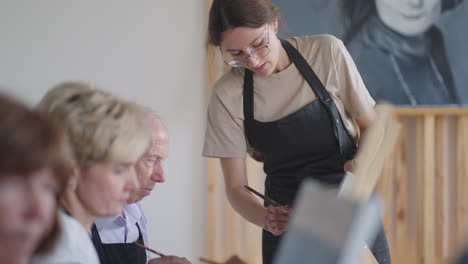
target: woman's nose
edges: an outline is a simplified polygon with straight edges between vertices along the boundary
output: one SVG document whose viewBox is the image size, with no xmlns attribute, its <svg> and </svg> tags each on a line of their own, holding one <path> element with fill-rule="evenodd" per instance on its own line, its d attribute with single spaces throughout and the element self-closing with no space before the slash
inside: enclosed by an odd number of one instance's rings
<svg viewBox="0 0 468 264">
<path fill-rule="evenodd" d="M 251 68 L 255 68 L 259 62 L 259 58 L 254 57 L 250 56 L 246 58 L 246 65 Z"/>
</svg>

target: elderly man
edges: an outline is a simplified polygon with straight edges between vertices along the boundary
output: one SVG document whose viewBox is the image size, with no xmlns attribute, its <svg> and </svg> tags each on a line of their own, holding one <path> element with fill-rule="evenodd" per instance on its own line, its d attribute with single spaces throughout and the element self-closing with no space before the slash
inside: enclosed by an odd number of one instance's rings
<svg viewBox="0 0 468 264">
<path fill-rule="evenodd" d="M 140 188 L 133 192 L 121 215 L 114 217 L 98 218 L 96 221 L 91 233 L 93 242 L 95 246 L 99 256 L 101 264 L 143 264 L 147 263 L 154 264 L 184 264 L 191 263 L 186 259 L 173 256 L 168 256 L 159 258 L 151 259 L 145 250 L 133 244 L 133 242 L 137 242 L 147 245 L 148 241 L 147 235 L 146 218 L 139 202 L 145 197 L 150 195 L 156 184 L 163 183 L 166 179 L 163 167 L 163 162 L 168 155 L 169 145 L 169 140 L 168 133 L 164 125 L 158 116 L 152 111 L 148 109 L 144 109 L 147 115 L 152 134 L 151 142 L 146 152 L 137 163 L 135 167 L 136 174 L 140 184 Z"/>
</svg>

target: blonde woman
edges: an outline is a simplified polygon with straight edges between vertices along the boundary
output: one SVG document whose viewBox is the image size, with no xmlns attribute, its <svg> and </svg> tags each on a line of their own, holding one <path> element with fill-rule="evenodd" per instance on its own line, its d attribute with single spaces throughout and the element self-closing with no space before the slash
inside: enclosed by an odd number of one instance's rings
<svg viewBox="0 0 468 264">
<path fill-rule="evenodd" d="M 131 192 L 138 188 L 138 182 L 134 172 L 134 164 L 145 151 L 149 143 L 150 133 L 143 114 L 137 107 L 121 100 L 106 92 L 91 87 L 85 84 L 68 82 L 61 84 L 49 91 L 39 104 L 39 110 L 49 115 L 66 130 L 77 164 L 64 198 L 62 204 L 64 211 L 61 215 L 63 227 L 63 234 L 60 240 L 59 246 L 52 254 L 36 257 L 32 263 L 84 263 L 88 264 L 99 263 L 97 255 L 88 233 L 95 219 L 102 216 L 113 216 L 121 214 L 124 205 L 130 197 Z"/>
</svg>

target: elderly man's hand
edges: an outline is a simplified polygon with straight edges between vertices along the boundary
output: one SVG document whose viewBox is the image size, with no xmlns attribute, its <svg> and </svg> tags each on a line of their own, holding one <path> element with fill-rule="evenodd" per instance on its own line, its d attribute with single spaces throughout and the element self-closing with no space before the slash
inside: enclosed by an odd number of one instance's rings
<svg viewBox="0 0 468 264">
<path fill-rule="evenodd" d="M 149 264 L 191 264 L 191 262 L 185 258 L 182 258 L 174 256 L 167 256 L 158 258 L 151 259 L 148 263 Z"/>
</svg>

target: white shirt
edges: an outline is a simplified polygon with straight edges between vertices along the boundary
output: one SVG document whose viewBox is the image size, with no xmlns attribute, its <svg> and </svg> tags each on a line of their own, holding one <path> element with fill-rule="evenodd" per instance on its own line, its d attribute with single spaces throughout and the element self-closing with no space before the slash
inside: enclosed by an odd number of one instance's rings
<svg viewBox="0 0 468 264">
<path fill-rule="evenodd" d="M 84 228 L 77 220 L 63 212 L 59 212 L 59 218 L 61 229 L 60 237 L 54 249 L 51 253 L 39 256 L 35 256 L 31 259 L 30 264 L 71 264 L 69 263 L 78 264 L 100 264 L 99 259 L 94 246 L 87 232 Z"/>
<path fill-rule="evenodd" d="M 120 216 L 112 217 L 105 217 L 97 218 L 95 222 L 102 244 L 125 243 L 132 243 L 138 240 L 139 233 L 136 224 L 138 223 L 143 239 L 144 244 L 148 246 L 147 227 L 147 221 L 140 203 L 127 204 L 123 207 L 124 217 Z M 147 251 L 146 253 L 148 260 L 150 257 L 150 252 Z"/>
</svg>

